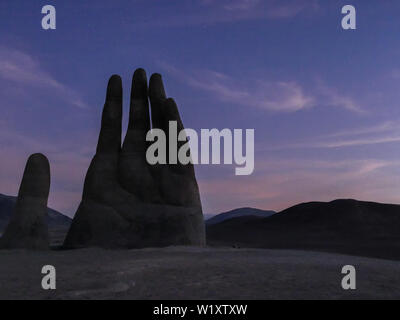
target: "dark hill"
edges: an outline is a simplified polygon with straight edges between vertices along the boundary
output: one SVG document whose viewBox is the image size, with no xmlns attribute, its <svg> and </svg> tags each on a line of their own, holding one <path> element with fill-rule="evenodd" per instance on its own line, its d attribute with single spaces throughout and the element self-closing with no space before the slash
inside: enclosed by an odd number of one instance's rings
<svg viewBox="0 0 400 320">
<path fill-rule="evenodd" d="M 71 223 L 71 219 L 68 217 L 52 209 L 48 208 L 48 215 L 47 220 L 48 222 L 51 241 L 53 245 L 58 245 L 62 243 L 65 234 L 69 227 Z M 8 224 L 8 222 L 13 212 L 16 200 L 16 197 L 8 196 L 0 194 L 0 236 Z"/>
<path fill-rule="evenodd" d="M 210 225 L 218 223 L 234 218 L 245 216 L 249 216 L 264 217 L 262 218 L 268 217 L 276 213 L 273 211 L 271 211 L 245 207 L 246 208 L 240 208 L 236 209 L 216 215 L 206 221 L 206 224 Z"/>
<path fill-rule="evenodd" d="M 207 240 L 210 245 L 236 245 L 250 247 L 315 250 L 394 259 L 400 259 L 400 205 L 374 203 L 351 200 L 336 200 L 328 203 L 320 202 L 314 202 L 299 204 L 267 218 L 249 219 L 248 217 L 236 218 L 213 225 L 207 225 Z"/>
</svg>

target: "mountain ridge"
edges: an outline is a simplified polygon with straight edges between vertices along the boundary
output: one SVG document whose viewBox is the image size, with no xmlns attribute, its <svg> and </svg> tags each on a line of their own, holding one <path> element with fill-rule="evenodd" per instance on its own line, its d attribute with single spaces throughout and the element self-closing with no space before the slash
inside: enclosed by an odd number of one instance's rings
<svg viewBox="0 0 400 320">
<path fill-rule="evenodd" d="M 219 223 L 228 220 L 233 219 L 238 217 L 247 216 L 264 217 L 268 217 L 276 213 L 275 211 L 269 210 L 265 210 L 249 207 L 241 207 L 243 208 L 238 208 L 218 214 L 206 220 L 206 224 L 210 225 Z"/>
<path fill-rule="evenodd" d="M 310 202 L 298 204 L 266 218 L 256 219 L 237 218 L 213 225 L 207 225 L 207 238 L 210 245 L 236 246 L 266 248 L 292 249 L 311 250 L 369 256 L 393 259 L 400 259 L 400 205 L 394 204 L 388 204 L 366 201 L 360 201 L 353 199 L 337 199 L 329 202 Z"/>
<path fill-rule="evenodd" d="M 9 219 L 10 219 L 13 212 L 16 201 L 16 197 L 3 194 L 0 193 L 0 233 L 5 229 L 8 224 Z M 48 217 L 47 219 L 49 227 L 68 227 L 72 220 L 65 215 L 53 209 L 48 208 Z"/>
</svg>

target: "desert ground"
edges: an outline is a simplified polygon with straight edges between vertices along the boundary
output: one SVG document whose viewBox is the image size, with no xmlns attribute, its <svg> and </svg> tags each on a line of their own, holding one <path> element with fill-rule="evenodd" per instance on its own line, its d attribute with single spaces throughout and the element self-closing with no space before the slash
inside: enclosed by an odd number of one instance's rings
<svg viewBox="0 0 400 320">
<path fill-rule="evenodd" d="M 0 299 L 400 299 L 400 261 L 395 261 L 318 252 L 289 250 L 181 247 L 170 247 L 159 249 L 124 250 L 109 250 L 94 248 L 64 251 L 33 252 L 21 250 L 0 252 Z M 42 274 L 41 270 L 44 265 L 54 265 L 57 273 L 57 290 L 44 291 L 41 287 Z M 357 289 L 345 291 L 341 286 L 342 275 L 341 270 L 343 265 L 354 265 L 357 271 Z"/>
</svg>

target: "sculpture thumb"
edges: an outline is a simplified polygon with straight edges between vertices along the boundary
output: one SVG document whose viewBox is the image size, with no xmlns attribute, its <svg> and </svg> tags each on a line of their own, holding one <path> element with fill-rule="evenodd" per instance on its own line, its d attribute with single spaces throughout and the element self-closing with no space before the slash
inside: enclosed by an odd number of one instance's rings
<svg viewBox="0 0 400 320">
<path fill-rule="evenodd" d="M 3 236 L 0 240 L 0 248 L 5 249 L 29 249 L 40 250 L 49 248 L 49 239 L 47 221 L 47 206 L 50 184 L 50 168 L 48 160 L 43 154 L 34 154 L 29 157 L 27 162 L 20 187 L 18 196 L 13 214 Z"/>
</svg>

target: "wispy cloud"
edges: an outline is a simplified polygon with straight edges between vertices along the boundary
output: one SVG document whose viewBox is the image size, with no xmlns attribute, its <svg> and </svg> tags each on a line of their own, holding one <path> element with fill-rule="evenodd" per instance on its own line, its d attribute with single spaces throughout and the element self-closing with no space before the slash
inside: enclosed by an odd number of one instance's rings
<svg viewBox="0 0 400 320">
<path fill-rule="evenodd" d="M 201 3 L 206 6 L 216 9 L 221 9 L 229 13 L 234 12 L 244 14 L 251 12 L 253 13 L 253 18 L 256 18 L 262 16 L 276 19 L 293 17 L 306 10 L 315 11 L 319 8 L 318 1 L 314 0 L 262 0 L 202 0 Z M 248 15 L 244 17 L 251 18 Z"/>
<path fill-rule="evenodd" d="M 59 96 L 67 102 L 79 108 L 86 108 L 87 106 L 78 93 L 57 80 L 49 73 L 42 68 L 37 60 L 28 54 L 21 51 L 4 47 L 0 47 L 0 76 L 3 80 L 8 81 L 23 87 L 40 88 L 48 90 Z"/>
<path fill-rule="evenodd" d="M 286 1 L 278 0 L 269 1 L 267 7 L 266 5 L 267 15 L 269 18 L 278 19 L 289 18 L 294 17 L 302 13 L 307 12 L 308 14 L 313 13 L 318 11 L 319 7 L 318 0 L 306 0 L 308 1 L 300 0 L 292 0 Z"/>
<path fill-rule="evenodd" d="M 244 10 L 250 10 L 256 7 L 260 4 L 260 0 L 202 0 L 201 3 L 206 6 L 217 6 L 224 9 L 229 11 Z"/>
<path fill-rule="evenodd" d="M 393 168 L 400 166 L 400 161 L 391 161 L 379 159 L 360 159 L 336 161 L 337 160 L 285 159 L 266 157 L 257 161 L 257 174 L 239 180 L 229 176 L 212 179 L 202 179 L 200 170 L 199 179 L 200 190 L 204 199 L 204 212 L 219 212 L 239 207 L 250 206 L 279 211 L 297 203 L 312 201 L 329 201 L 339 198 L 355 198 L 360 200 L 394 202 L 400 202 L 400 196 L 394 191 L 400 187 L 400 180 L 393 173 Z"/>
<path fill-rule="evenodd" d="M 398 136 L 391 136 L 375 137 L 371 137 L 360 139 L 354 139 L 342 140 L 330 142 L 322 142 L 308 145 L 308 147 L 319 148 L 337 148 L 357 146 L 370 145 L 381 144 L 385 143 L 400 142 L 400 135 Z"/>
<path fill-rule="evenodd" d="M 359 146 L 393 143 L 400 142 L 400 121 L 386 121 L 384 122 L 366 127 L 362 127 L 349 130 L 340 131 L 323 137 L 321 141 L 309 144 L 309 147 L 320 148 L 337 148 Z"/>
<path fill-rule="evenodd" d="M 385 121 L 385 122 L 365 127 L 354 128 L 346 130 L 342 130 L 326 135 L 326 137 L 331 137 L 352 136 L 357 136 L 367 134 L 374 134 L 391 131 L 398 130 L 396 129 L 400 128 L 400 123 L 397 123 L 393 121 Z"/>
<path fill-rule="evenodd" d="M 321 97 L 321 101 L 325 101 L 325 104 L 331 106 L 344 108 L 350 111 L 361 114 L 365 114 L 366 112 L 355 100 L 349 97 L 339 93 L 338 91 L 331 87 L 324 85 L 320 84 L 318 87 L 318 93 Z"/>
<path fill-rule="evenodd" d="M 303 13 L 310 14 L 318 11 L 319 7 L 318 0 L 195 0 L 180 4 L 180 9 L 178 12 L 174 6 L 175 2 L 171 0 L 170 7 L 166 4 L 160 8 L 162 14 L 160 14 L 161 18 L 155 21 L 142 12 L 141 21 L 136 21 L 135 26 L 148 27 L 175 27 L 199 25 L 213 25 L 223 23 L 232 23 L 242 21 L 247 21 L 265 19 L 286 19 L 295 17 Z M 153 9 L 152 17 L 156 15 Z"/>
<path fill-rule="evenodd" d="M 202 89 L 211 93 L 222 101 L 249 107 L 254 107 L 274 111 L 292 112 L 311 107 L 313 104 L 313 99 L 305 94 L 300 86 L 294 82 L 287 82 L 279 81 L 275 82 L 269 81 L 257 80 L 253 82 L 253 86 L 250 88 L 223 74 L 211 71 L 204 71 L 199 78 L 191 76 L 184 76 L 189 84 L 195 87 Z"/>
<path fill-rule="evenodd" d="M 160 63 L 161 67 L 190 86 L 198 88 L 208 92 L 221 101 L 243 106 L 248 107 L 254 107 L 266 110 L 278 112 L 293 112 L 323 105 L 343 108 L 356 113 L 364 113 L 364 110 L 351 98 L 337 93 L 334 89 L 326 86 L 319 86 L 315 92 L 307 92 L 297 81 L 289 81 L 258 79 L 243 79 L 239 80 L 222 73 L 208 70 L 204 70 L 195 72 L 182 71 L 173 66 L 164 63 Z"/>
<path fill-rule="evenodd" d="M 400 142 L 400 121 L 385 121 L 387 122 L 379 123 L 374 125 L 347 130 L 343 130 L 320 136 L 316 141 L 314 139 L 302 142 L 287 144 L 282 144 L 279 146 L 268 148 L 270 150 L 292 149 L 297 148 L 321 148 L 330 149 L 337 148 L 356 147 L 361 146 L 394 143 Z"/>
</svg>

